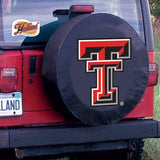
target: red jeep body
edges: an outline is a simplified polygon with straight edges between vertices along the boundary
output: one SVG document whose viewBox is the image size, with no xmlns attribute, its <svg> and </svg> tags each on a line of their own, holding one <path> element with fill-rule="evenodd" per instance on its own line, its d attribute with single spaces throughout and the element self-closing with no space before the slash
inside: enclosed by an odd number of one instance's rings
<svg viewBox="0 0 160 160">
<path fill-rule="evenodd" d="M 1 69 L 8 68 L 15 68 L 17 71 L 17 81 L 15 90 L 5 91 L 9 93 L 16 92 L 21 92 L 22 94 L 23 110 L 23 114 L 19 116 L 16 116 L 16 112 L 13 117 L 11 116 L 6 117 L 4 116 L 0 118 L 0 127 L 9 126 L 18 126 L 38 124 L 46 124 L 63 123 L 67 122 L 63 116 L 59 113 L 55 111 L 53 104 L 51 104 L 45 92 L 42 77 L 41 71 L 42 65 L 42 60 L 44 52 L 44 49 L 36 49 L 40 46 L 38 41 L 36 45 L 30 42 L 27 46 L 23 46 L 23 43 L 17 50 L 15 46 L 8 46 L 10 45 L 14 45 L 13 43 L 20 43 L 21 37 L 18 42 L 15 38 L 15 42 L 4 43 L 5 46 L 1 46 L 5 48 L 0 56 L 0 62 L 1 66 L 0 67 Z M 124 118 L 128 118 L 126 119 L 149 117 L 153 117 L 154 101 L 154 86 L 149 84 L 146 89 L 143 97 L 135 109 Z M 18 7 L 22 5 L 19 1 L 16 5 L 12 10 L 14 11 L 9 11 L 8 7 L 9 3 L 8 1 L 2 3 L 4 20 L 4 27 L 9 22 L 5 22 L 10 15 L 15 16 L 14 19 L 19 17 L 16 15 L 21 11 Z M 149 60 L 150 63 L 154 63 L 154 56 L 155 56 L 153 48 L 150 46 L 148 50 Z M 136 2 L 137 7 L 136 10 L 142 13 L 141 9 L 139 6 L 139 2 Z M 30 4 L 32 5 L 32 2 L 24 2 L 26 6 Z M 139 21 L 141 21 L 143 15 L 139 15 Z M 8 37 L 8 32 L 3 35 Z M 152 46 L 151 43 L 147 45 Z M 12 35 L 12 41 L 14 38 Z M 32 47 L 34 49 L 28 49 Z M 17 11 L 15 10 L 17 6 Z M 103 8 L 100 9 L 103 11 Z M 25 51 L 23 48 L 25 47 Z M 5 33 L 5 27 L 4 30 Z M 10 40 L 10 38 L 7 39 Z M 42 41 L 42 39 L 39 40 Z M 4 83 L 6 82 L 1 82 Z M 147 82 L 150 83 L 152 82 Z"/>
<path fill-rule="evenodd" d="M 121 148 L 127 148 L 130 139 L 135 139 L 153 137 L 159 137 L 159 122 L 154 120 L 141 120 L 146 117 L 153 117 L 154 109 L 154 87 L 157 83 L 158 69 L 155 63 L 155 57 L 149 8 L 148 2 L 141 0 L 134 0 L 134 2 L 129 2 L 129 0 L 121 1 L 102 0 L 98 1 L 94 0 L 90 2 L 86 1 L 72 1 L 68 2 L 64 1 L 34 1 L 30 0 L 26 1 L 13 1 L 5 0 L 0 2 L 0 77 L 0 128 L 0 138 L 3 137 L 3 143 L 0 143 L 0 148 L 20 148 L 24 149 L 24 156 L 31 156 L 37 154 L 30 148 L 34 146 L 38 155 L 58 154 L 72 152 L 78 152 L 100 150 L 107 150 Z M 136 32 L 145 45 L 149 59 L 149 69 L 148 84 L 141 99 L 136 107 L 118 123 L 114 124 L 98 126 L 89 126 L 85 125 L 76 119 L 72 120 L 57 111 L 48 96 L 43 82 L 42 69 L 43 56 L 49 39 L 59 27 L 69 19 L 85 14 L 91 14 L 93 8 L 89 5 L 94 5 L 94 13 L 107 13 L 115 15 L 125 20 Z M 94 146 L 87 148 L 87 144 L 97 144 L 96 150 Z M 49 147 L 41 149 L 38 147 L 44 147 L 49 145 Z M 9 127 L 8 130 L 4 130 L 3 127 Z M 71 7 L 73 5 L 78 6 L 77 8 Z M 108 147 L 113 142 L 114 146 Z M 58 149 L 56 147 L 57 145 L 62 148 Z M 51 152 L 50 147 L 55 150 Z M 103 4 L 107 4 L 108 8 Z M 96 130 L 99 130 L 98 135 Z M 126 143 L 123 146 L 122 142 Z M 66 147 L 63 151 L 63 146 Z M 75 147 L 76 144 L 79 148 Z"/>
<path fill-rule="evenodd" d="M 17 90 L 15 91 L 19 91 L 22 92 L 23 98 L 23 115 L 21 116 L 7 117 L 2 117 L 0 123 L 0 127 L 9 126 L 29 125 L 38 124 L 44 124 L 63 123 L 67 123 L 67 122 L 63 116 L 55 110 L 53 106 L 50 102 L 46 95 L 43 85 L 41 72 L 42 58 L 44 51 L 42 50 L 25 50 L 19 51 L 15 50 L 17 51 L 6 51 L 1 55 L 0 56 L 0 60 L 1 68 L 16 68 L 18 72 L 18 83 Z M 151 117 L 153 116 L 154 106 L 154 86 L 149 86 L 151 87 L 147 87 L 143 97 L 140 102 L 134 110 L 125 117 L 126 118 L 136 118 Z M 30 57 L 33 57 L 31 56 L 35 56 L 37 60 L 36 63 L 36 75 L 33 76 L 29 74 L 30 64 Z M 154 53 L 153 51 L 149 51 L 150 59 L 150 63 L 154 63 Z M 23 67 L 23 72 L 22 70 Z"/>
</svg>

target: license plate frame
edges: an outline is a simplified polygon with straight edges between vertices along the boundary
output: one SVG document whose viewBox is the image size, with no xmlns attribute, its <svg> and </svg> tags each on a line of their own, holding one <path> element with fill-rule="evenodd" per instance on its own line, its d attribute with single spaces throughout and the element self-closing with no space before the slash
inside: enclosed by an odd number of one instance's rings
<svg viewBox="0 0 160 160">
<path fill-rule="evenodd" d="M 0 93 L 0 117 L 4 117 L 17 116 L 21 116 L 23 113 L 22 98 L 22 93 L 20 92 L 15 92 L 11 93 Z"/>
</svg>

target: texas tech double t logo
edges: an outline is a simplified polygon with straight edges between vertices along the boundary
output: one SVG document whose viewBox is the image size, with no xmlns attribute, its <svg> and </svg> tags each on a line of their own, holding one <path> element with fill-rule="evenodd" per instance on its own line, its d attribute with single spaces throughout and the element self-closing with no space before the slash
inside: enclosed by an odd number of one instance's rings
<svg viewBox="0 0 160 160">
<path fill-rule="evenodd" d="M 97 74 L 97 84 L 96 88 L 91 88 L 91 105 L 93 106 L 114 105 L 118 105 L 119 98 L 119 88 L 118 86 L 114 86 L 113 81 L 114 83 L 114 72 L 120 72 L 124 70 L 123 64 L 123 60 L 126 59 L 130 59 L 131 55 L 130 54 L 130 39 L 102 39 L 98 40 L 79 40 L 78 43 L 78 60 L 82 60 L 86 61 L 86 72 L 96 72 Z"/>
</svg>

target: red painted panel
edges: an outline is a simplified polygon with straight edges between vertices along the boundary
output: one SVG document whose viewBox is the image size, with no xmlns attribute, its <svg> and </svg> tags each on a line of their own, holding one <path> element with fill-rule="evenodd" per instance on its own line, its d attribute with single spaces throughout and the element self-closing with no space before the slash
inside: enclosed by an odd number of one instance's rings
<svg viewBox="0 0 160 160">
<path fill-rule="evenodd" d="M 51 111 L 40 111 L 28 112 L 24 112 L 23 116 L 14 117 L 6 118 L 0 118 L 0 125 L 1 127 L 12 126 L 16 126 L 33 125 L 39 125 L 48 124 L 63 123 L 67 122 L 62 116 L 53 110 Z"/>
<path fill-rule="evenodd" d="M 131 111 L 125 118 L 140 118 L 147 117 L 151 117 L 153 116 L 154 106 L 154 87 L 147 87 L 147 88 L 145 92 L 143 97 L 140 102 L 136 107 L 136 108 Z"/>
<path fill-rule="evenodd" d="M 18 91 L 22 91 L 23 101 L 23 114 L 22 116 L 12 117 L 1 117 L 0 120 L 0 127 L 11 126 L 16 126 L 45 124 L 49 124 L 67 122 L 62 115 L 61 115 L 55 111 L 53 107 L 50 103 L 46 95 L 43 87 L 41 71 L 43 51 L 39 50 L 24 50 L 23 52 L 22 50 L 23 56 L 22 55 L 20 51 L 12 51 L 4 52 L 4 54 L 0 56 L 0 67 L 14 67 L 18 69 Z M 37 75 L 33 76 L 29 75 L 29 60 L 30 56 L 37 56 Z M 23 68 L 23 73 L 22 71 Z M 23 74 L 23 79 L 22 77 Z"/>
<path fill-rule="evenodd" d="M 41 71 L 42 61 L 43 51 L 41 50 L 23 50 L 24 64 L 24 70 L 23 87 L 23 93 L 24 111 L 33 111 L 48 110 L 52 110 L 53 108 L 48 99 L 45 93 L 45 91 L 43 85 Z M 35 76 L 31 76 L 29 73 L 29 62 L 30 56 L 37 56 L 37 71 Z"/>
<path fill-rule="evenodd" d="M 149 59 L 149 63 L 154 63 L 155 61 L 155 52 L 153 51 L 149 51 L 148 53 Z"/>
<path fill-rule="evenodd" d="M 140 102 L 136 107 L 136 108 L 129 113 L 125 118 L 136 118 L 149 117 L 153 117 L 154 113 L 154 87 L 147 87 L 145 91 L 144 95 Z M 149 51 L 148 53 L 149 59 L 149 63 L 154 63 L 155 61 L 155 52 L 153 51 Z"/>
</svg>

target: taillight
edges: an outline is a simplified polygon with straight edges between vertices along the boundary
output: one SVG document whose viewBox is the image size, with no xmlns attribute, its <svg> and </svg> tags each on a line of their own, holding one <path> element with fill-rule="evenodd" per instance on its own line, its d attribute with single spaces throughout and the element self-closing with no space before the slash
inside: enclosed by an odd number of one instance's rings
<svg viewBox="0 0 160 160">
<path fill-rule="evenodd" d="M 4 68 L 0 70 L 0 88 L 1 92 L 6 93 L 8 93 L 16 91 L 17 87 L 17 69 L 15 68 Z"/>
<path fill-rule="evenodd" d="M 148 85 L 146 86 L 153 86 L 157 84 L 158 80 L 158 65 L 155 63 L 150 63 L 149 66 L 149 72 Z"/>
<path fill-rule="evenodd" d="M 79 12 L 90 13 L 94 12 L 94 6 L 90 5 L 72 5 L 70 8 L 70 12 L 72 13 Z"/>
</svg>

